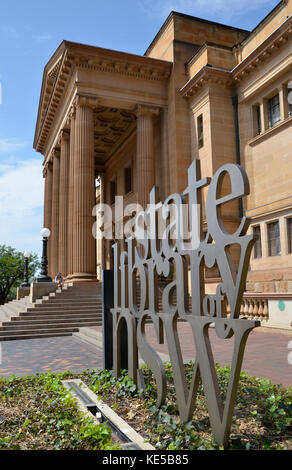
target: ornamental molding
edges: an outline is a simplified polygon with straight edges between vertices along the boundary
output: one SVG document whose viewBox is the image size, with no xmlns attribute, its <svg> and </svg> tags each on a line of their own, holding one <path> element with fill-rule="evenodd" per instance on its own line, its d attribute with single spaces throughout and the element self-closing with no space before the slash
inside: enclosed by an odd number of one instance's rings
<svg viewBox="0 0 292 470">
<path fill-rule="evenodd" d="M 277 53 L 278 54 L 281 48 L 291 39 L 292 31 L 292 17 L 290 17 L 262 43 L 255 49 L 232 70 L 227 70 L 214 67 L 210 65 L 206 65 L 201 68 L 196 75 L 189 80 L 179 91 L 180 95 L 186 98 L 189 98 L 195 95 L 202 87 L 208 83 L 211 83 L 226 86 L 235 86 L 244 80 L 260 66 Z"/>
<path fill-rule="evenodd" d="M 207 65 L 202 68 L 184 87 L 179 90 L 179 92 L 182 96 L 186 98 L 190 98 L 193 96 L 206 85 L 210 84 L 217 85 L 225 87 L 232 87 L 233 83 L 230 71 L 226 70 L 217 69 Z"/>
</svg>

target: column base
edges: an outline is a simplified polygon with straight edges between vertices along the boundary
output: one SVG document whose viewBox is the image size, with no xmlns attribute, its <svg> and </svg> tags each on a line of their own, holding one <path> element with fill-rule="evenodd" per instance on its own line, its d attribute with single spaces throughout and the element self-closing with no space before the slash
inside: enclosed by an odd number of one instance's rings
<svg viewBox="0 0 292 470">
<path fill-rule="evenodd" d="M 65 280 L 66 284 L 68 282 L 70 283 L 75 282 L 73 283 L 80 282 L 88 282 L 92 283 L 94 282 L 98 282 L 97 276 L 96 274 L 88 273 L 75 273 L 71 275 L 68 275 Z"/>
</svg>

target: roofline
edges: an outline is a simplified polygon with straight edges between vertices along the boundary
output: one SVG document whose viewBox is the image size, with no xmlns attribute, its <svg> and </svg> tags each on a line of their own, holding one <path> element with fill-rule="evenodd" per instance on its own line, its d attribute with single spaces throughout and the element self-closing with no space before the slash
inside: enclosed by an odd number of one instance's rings
<svg viewBox="0 0 292 470">
<path fill-rule="evenodd" d="M 172 10 L 162 25 L 152 41 L 143 55 L 147 55 L 153 47 L 156 42 L 168 25 L 174 16 L 178 16 L 184 18 L 190 19 L 207 24 L 209 24 L 219 26 L 227 29 L 234 30 L 245 33 L 249 34 L 250 32 L 251 31 L 240 28 L 235 27 L 221 23 L 212 21 L 205 19 L 182 13 L 175 11 Z"/>
<path fill-rule="evenodd" d="M 251 30 L 249 36 L 240 43 L 241 44 L 245 43 L 245 41 L 248 41 L 250 37 L 265 21 L 281 7 L 282 7 L 286 4 L 286 0 L 281 0 L 263 19 Z"/>
</svg>

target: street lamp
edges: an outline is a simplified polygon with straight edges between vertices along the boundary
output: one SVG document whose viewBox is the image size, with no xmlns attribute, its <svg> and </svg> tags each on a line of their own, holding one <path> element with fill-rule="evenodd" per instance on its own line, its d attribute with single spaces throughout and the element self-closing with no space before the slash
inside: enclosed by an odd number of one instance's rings
<svg viewBox="0 0 292 470">
<path fill-rule="evenodd" d="M 24 281 L 21 285 L 21 287 L 30 287 L 30 284 L 28 280 L 28 265 L 29 261 L 30 253 L 26 251 L 24 254 L 25 262 L 24 277 Z"/>
<path fill-rule="evenodd" d="M 49 229 L 47 228 L 43 228 L 40 232 L 43 238 L 42 256 L 41 261 L 41 271 L 40 275 L 36 280 L 36 282 L 52 282 L 52 279 L 48 276 L 47 267 L 48 263 L 47 256 L 47 246 L 48 238 L 50 237 L 51 233 Z"/>
</svg>

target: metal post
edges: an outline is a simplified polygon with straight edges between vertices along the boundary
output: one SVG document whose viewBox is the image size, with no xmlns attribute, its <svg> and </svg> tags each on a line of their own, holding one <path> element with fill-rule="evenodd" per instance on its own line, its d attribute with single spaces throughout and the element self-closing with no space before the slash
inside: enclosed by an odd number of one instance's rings
<svg viewBox="0 0 292 470">
<path fill-rule="evenodd" d="M 28 280 L 28 263 L 29 261 L 28 257 L 25 257 L 25 261 L 24 278 L 24 282 L 22 283 L 20 287 L 30 287 L 30 284 Z"/>
<path fill-rule="evenodd" d="M 52 279 L 48 276 L 47 269 L 48 262 L 47 259 L 47 243 L 48 239 L 47 237 L 43 237 L 43 245 L 41 263 L 41 271 L 40 275 L 37 279 L 36 282 L 52 282 Z"/>
<path fill-rule="evenodd" d="M 103 369 L 113 370 L 113 322 L 112 315 L 110 311 L 114 306 L 114 270 L 102 270 L 102 327 L 103 335 L 102 333 L 103 343 Z M 126 322 L 123 321 L 120 334 L 121 334 L 120 342 L 121 346 L 120 354 L 121 360 L 121 369 L 128 369 L 128 354 L 127 331 Z"/>
</svg>

